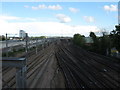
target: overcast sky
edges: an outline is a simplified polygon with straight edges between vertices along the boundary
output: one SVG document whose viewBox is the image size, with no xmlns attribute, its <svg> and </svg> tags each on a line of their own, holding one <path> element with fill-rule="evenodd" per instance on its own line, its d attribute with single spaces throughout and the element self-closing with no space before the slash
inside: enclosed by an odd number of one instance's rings
<svg viewBox="0 0 120 90">
<path fill-rule="evenodd" d="M 78 33 L 88 36 L 90 31 L 98 32 L 101 30 L 106 29 L 108 32 L 114 29 L 114 27 L 118 22 L 118 11 L 117 7 L 118 3 L 116 2 L 71 2 L 26 2 L 2 2 L 0 5 L 2 5 L 2 10 L 0 10 L 0 34 L 4 34 L 3 35 L 6 33 L 13 34 L 18 34 L 21 29 L 26 31 L 29 35 L 30 36 L 39 36 L 43 35 L 50 36 L 72 36 L 76 33 Z"/>
</svg>

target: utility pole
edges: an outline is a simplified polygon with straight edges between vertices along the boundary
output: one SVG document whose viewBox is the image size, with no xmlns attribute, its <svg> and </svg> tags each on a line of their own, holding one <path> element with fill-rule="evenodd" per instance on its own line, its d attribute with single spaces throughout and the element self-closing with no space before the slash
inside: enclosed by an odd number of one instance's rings
<svg viewBox="0 0 120 90">
<path fill-rule="evenodd" d="M 36 37 L 36 55 L 38 51 L 37 48 L 38 41 Z"/>
<path fill-rule="evenodd" d="M 28 37 L 27 32 L 25 37 L 26 47 L 25 51 L 27 54 L 28 50 Z"/>
<path fill-rule="evenodd" d="M 24 71 L 23 76 L 27 74 L 26 71 L 27 71 L 27 67 L 28 55 L 28 33 L 25 33 L 25 44 L 26 42 L 25 51 L 26 55 L 25 56 L 25 64 L 26 64 L 24 68 L 21 69 Z M 26 77 L 25 79 L 25 84 L 26 82 Z M 22 74 L 21 73 L 21 75 L 22 75 Z M 23 82 L 22 81 L 22 83 L 23 83 Z M 25 85 L 26 87 L 26 84 Z"/>
<path fill-rule="evenodd" d="M 6 35 L 6 46 L 7 52 L 6 53 L 6 57 L 8 57 L 8 43 L 7 36 L 7 32 Z"/>
<path fill-rule="evenodd" d="M 25 46 L 25 50 L 26 56 L 25 55 L 26 59 L 26 65 L 27 63 L 28 51 L 28 35 L 29 34 L 25 33 L 25 44 L 26 42 Z"/>
</svg>

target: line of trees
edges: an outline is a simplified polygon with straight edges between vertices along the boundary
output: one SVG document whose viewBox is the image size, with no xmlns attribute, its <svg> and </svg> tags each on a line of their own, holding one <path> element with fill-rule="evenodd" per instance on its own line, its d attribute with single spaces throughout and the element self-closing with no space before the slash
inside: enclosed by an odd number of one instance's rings
<svg viewBox="0 0 120 90">
<path fill-rule="evenodd" d="M 102 32 L 102 36 L 98 37 L 96 36 L 94 32 L 90 32 L 90 35 L 88 36 L 92 37 L 93 41 L 94 42 L 90 45 L 92 46 L 85 46 L 85 42 L 84 37 L 83 39 L 84 36 L 79 34 L 75 34 L 73 38 L 73 42 L 78 45 L 84 48 L 85 47 L 85 49 L 98 53 L 104 55 L 108 54 L 109 56 L 111 53 L 111 49 L 114 48 L 116 48 L 120 53 L 120 25 L 116 25 L 115 28 L 115 30 L 113 30 L 108 34 L 107 34 L 104 32 Z"/>
<path fill-rule="evenodd" d="M 35 37 L 31 37 L 29 38 L 33 40 L 38 39 L 43 39 L 47 37 L 45 36 L 39 36 Z"/>
<path fill-rule="evenodd" d="M 115 26 L 116 29 L 112 31 L 111 31 L 110 35 L 112 43 L 112 47 L 116 47 L 116 48 L 120 53 L 120 24 Z"/>
<path fill-rule="evenodd" d="M 29 38 L 33 40 L 38 39 L 43 39 L 47 37 L 45 36 L 40 36 L 36 37 L 31 37 Z M 6 38 L 3 34 L 2 36 L 1 34 L 0 39 L 2 41 L 6 40 Z M 7 40 L 11 39 L 9 38 L 8 36 Z"/>
</svg>

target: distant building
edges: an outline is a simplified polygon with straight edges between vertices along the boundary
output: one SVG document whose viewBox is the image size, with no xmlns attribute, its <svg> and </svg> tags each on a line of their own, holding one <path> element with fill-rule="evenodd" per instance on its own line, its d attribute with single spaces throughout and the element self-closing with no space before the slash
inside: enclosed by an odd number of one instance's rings
<svg viewBox="0 0 120 90">
<path fill-rule="evenodd" d="M 21 38 L 19 37 L 10 37 L 10 40 L 21 40 Z"/>
<path fill-rule="evenodd" d="M 25 38 L 26 35 L 24 30 L 20 30 L 19 33 L 19 37 L 21 38 Z"/>
<path fill-rule="evenodd" d="M 83 38 L 85 39 L 85 43 L 88 47 L 89 46 L 93 43 L 93 41 L 92 37 L 87 37 Z"/>
</svg>

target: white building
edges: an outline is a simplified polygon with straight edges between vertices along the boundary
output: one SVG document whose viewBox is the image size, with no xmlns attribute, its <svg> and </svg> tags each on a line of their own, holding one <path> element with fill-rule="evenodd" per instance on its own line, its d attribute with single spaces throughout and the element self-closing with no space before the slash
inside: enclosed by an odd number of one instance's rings
<svg viewBox="0 0 120 90">
<path fill-rule="evenodd" d="M 19 37 L 21 38 L 25 38 L 26 35 L 24 30 L 20 30 L 19 33 Z"/>
</svg>

